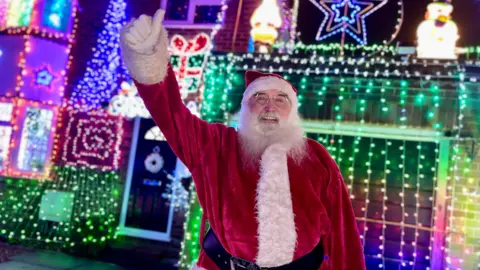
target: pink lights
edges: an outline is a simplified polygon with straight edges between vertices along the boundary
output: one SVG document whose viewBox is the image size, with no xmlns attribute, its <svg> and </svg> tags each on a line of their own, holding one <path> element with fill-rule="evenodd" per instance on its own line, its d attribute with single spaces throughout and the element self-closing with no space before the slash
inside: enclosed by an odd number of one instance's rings
<svg viewBox="0 0 480 270">
<path fill-rule="evenodd" d="M 99 168 L 109 170 L 117 169 L 119 164 L 120 156 L 120 148 L 123 132 L 123 121 L 121 117 L 116 117 L 105 114 L 102 112 L 85 112 L 73 110 L 69 110 L 67 128 L 65 134 L 65 142 L 62 149 L 62 162 L 74 166 L 84 166 L 92 168 Z"/>
</svg>

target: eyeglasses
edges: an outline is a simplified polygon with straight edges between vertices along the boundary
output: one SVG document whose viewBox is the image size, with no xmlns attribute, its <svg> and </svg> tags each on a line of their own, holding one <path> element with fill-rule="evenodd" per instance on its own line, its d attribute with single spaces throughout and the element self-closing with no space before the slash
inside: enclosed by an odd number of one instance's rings
<svg viewBox="0 0 480 270">
<path fill-rule="evenodd" d="M 253 97 L 258 104 L 265 105 L 266 105 L 272 98 L 275 105 L 276 106 L 280 108 L 286 107 L 290 102 L 289 97 L 285 94 L 279 94 L 271 97 L 268 95 L 264 93 L 256 93 Z"/>
</svg>

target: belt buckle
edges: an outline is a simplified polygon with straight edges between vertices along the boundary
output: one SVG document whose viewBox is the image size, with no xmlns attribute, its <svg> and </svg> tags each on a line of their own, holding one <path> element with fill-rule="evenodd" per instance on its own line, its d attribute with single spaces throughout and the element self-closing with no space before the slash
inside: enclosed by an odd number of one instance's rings
<svg viewBox="0 0 480 270">
<path fill-rule="evenodd" d="M 232 256 L 230 260 L 231 270 L 261 270 L 261 268 L 255 263 L 242 259 L 235 257 Z"/>
</svg>

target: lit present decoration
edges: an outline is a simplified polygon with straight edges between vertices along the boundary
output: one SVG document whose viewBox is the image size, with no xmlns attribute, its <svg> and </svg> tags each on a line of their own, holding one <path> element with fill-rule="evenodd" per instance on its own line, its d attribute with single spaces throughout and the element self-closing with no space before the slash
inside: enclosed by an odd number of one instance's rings
<svg viewBox="0 0 480 270">
<path fill-rule="evenodd" d="M 207 59 L 207 56 L 212 47 L 210 37 L 204 33 L 200 33 L 188 42 L 182 35 L 174 35 L 170 42 L 170 48 L 173 59 L 173 68 L 180 86 L 180 89 L 183 99 L 190 93 L 194 93 L 200 90 L 199 88 L 201 84 L 204 66 Z"/>
</svg>

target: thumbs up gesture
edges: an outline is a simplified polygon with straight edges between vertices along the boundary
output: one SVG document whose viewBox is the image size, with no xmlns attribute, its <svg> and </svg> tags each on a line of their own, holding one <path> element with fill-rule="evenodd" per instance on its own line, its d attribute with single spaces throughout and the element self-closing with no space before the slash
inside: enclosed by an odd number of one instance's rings
<svg viewBox="0 0 480 270">
<path fill-rule="evenodd" d="M 154 51 L 154 49 L 158 42 L 161 35 L 162 26 L 162 22 L 164 17 L 165 11 L 160 9 L 156 11 L 156 12 L 153 18 L 149 16 L 145 15 L 141 15 L 138 19 L 134 20 L 130 27 L 125 30 L 124 37 L 129 46 L 133 49 L 139 53 L 146 54 L 152 54 Z"/>
<path fill-rule="evenodd" d="M 169 60 L 168 45 L 168 36 L 167 32 L 163 26 L 164 10 L 158 9 L 153 17 L 142 15 L 138 18 L 132 21 L 123 28 L 120 34 L 120 45 L 124 62 L 128 69 L 131 76 L 140 83 L 149 84 L 157 83 L 163 80 L 167 74 Z"/>
</svg>

